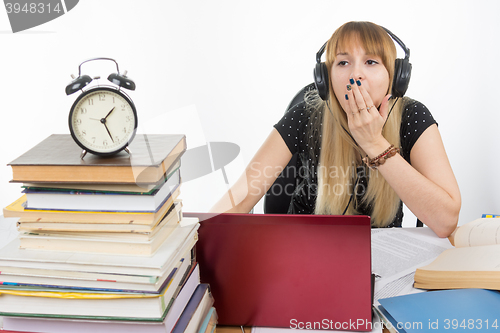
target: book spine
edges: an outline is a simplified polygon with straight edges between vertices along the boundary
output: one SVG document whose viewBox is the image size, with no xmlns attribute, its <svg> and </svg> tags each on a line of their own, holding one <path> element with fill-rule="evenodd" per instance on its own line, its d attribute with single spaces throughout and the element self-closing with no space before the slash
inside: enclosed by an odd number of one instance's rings
<svg viewBox="0 0 500 333">
<path fill-rule="evenodd" d="M 183 333 L 188 325 L 190 320 L 200 303 L 205 293 L 208 288 L 208 284 L 199 284 L 178 320 L 171 333 Z"/>
</svg>

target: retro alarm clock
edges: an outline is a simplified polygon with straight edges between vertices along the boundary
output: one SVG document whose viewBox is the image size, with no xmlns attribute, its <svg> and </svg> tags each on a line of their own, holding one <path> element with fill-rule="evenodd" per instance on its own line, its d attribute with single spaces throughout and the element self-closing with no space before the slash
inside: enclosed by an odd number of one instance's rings
<svg viewBox="0 0 500 333">
<path fill-rule="evenodd" d="M 135 83 L 126 76 L 127 72 L 121 74 L 117 62 L 110 58 L 94 58 L 82 62 L 79 66 L 78 76 L 66 86 L 66 94 L 70 95 L 80 90 L 82 91 L 73 104 L 69 114 L 69 127 L 71 135 L 75 142 L 83 149 L 81 156 L 82 160 L 87 152 L 101 156 L 109 156 L 125 150 L 130 156 L 131 152 L 128 148 L 135 136 L 138 124 L 136 108 L 131 99 L 121 88 L 135 90 Z M 87 85 L 94 80 L 89 75 L 81 75 L 81 67 L 84 63 L 97 60 L 106 60 L 113 61 L 116 65 L 117 73 L 113 73 L 108 76 L 108 80 L 115 85 L 105 86 L 100 85 L 84 90 Z"/>
</svg>

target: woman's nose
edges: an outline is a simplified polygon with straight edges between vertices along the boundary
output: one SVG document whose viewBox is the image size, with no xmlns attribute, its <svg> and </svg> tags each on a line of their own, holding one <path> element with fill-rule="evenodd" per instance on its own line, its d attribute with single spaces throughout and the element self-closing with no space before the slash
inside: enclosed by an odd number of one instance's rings
<svg viewBox="0 0 500 333">
<path fill-rule="evenodd" d="M 363 70 L 362 66 L 354 66 L 351 74 L 351 78 L 352 78 L 355 80 L 361 80 L 365 78 L 365 74 Z"/>
<path fill-rule="evenodd" d="M 355 81 L 361 81 L 366 77 L 363 74 L 363 73 L 356 72 L 351 75 L 351 78 Z"/>
</svg>

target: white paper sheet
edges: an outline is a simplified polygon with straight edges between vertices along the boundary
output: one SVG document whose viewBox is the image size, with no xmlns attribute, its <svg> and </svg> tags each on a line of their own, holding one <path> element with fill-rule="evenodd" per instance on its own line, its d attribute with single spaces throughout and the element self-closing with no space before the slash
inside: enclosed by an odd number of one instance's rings
<svg viewBox="0 0 500 333">
<path fill-rule="evenodd" d="M 413 276 L 417 268 L 428 264 L 434 260 L 440 253 L 449 248 L 453 247 L 449 242 L 447 238 L 439 238 L 428 228 L 395 228 L 386 230 L 376 229 L 372 231 L 372 271 L 379 276 L 376 280 L 374 300 L 423 291 L 412 287 L 414 281 Z"/>
</svg>

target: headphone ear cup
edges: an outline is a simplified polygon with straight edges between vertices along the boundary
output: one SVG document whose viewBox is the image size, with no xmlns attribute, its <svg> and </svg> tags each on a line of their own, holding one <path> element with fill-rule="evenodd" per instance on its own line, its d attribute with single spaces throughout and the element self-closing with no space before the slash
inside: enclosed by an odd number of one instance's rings
<svg viewBox="0 0 500 333">
<path fill-rule="evenodd" d="M 398 58 L 395 62 L 395 67 L 393 83 L 392 90 L 392 96 L 396 98 L 404 96 L 408 88 L 411 75 L 412 66 L 408 59 L 404 59 Z"/>
<path fill-rule="evenodd" d="M 326 63 L 322 62 L 320 63 L 316 63 L 314 70 L 314 81 L 318 94 L 322 100 L 326 100 L 328 98 L 329 88 L 329 81 L 327 68 Z"/>
</svg>

